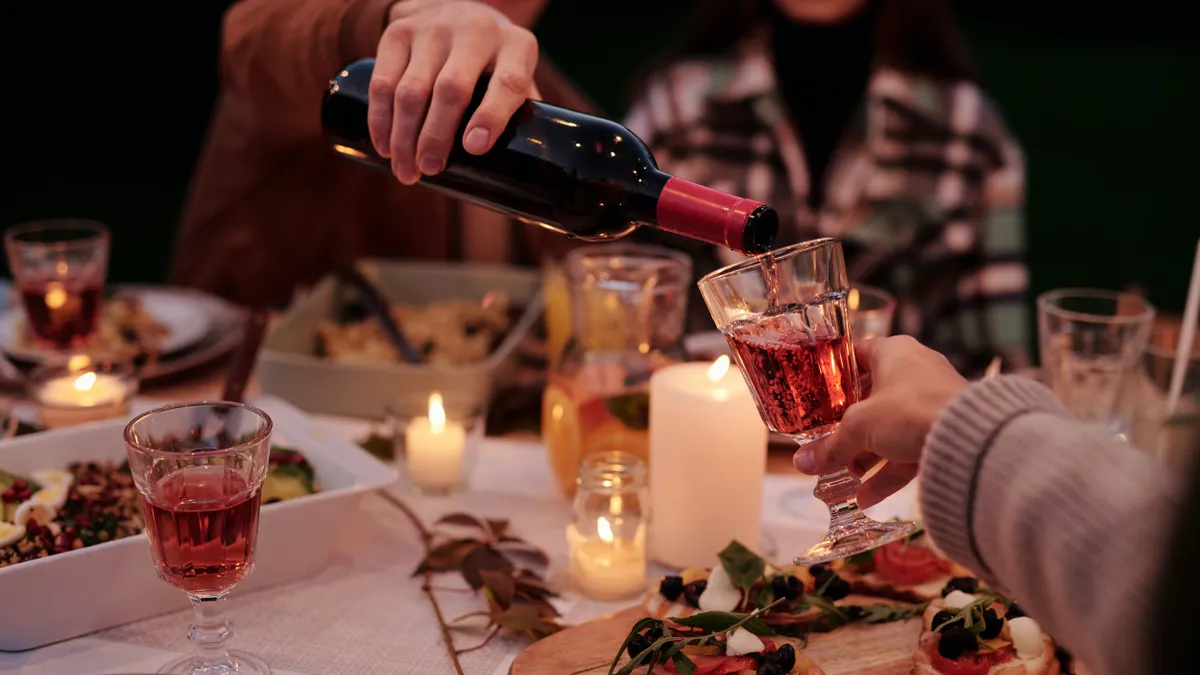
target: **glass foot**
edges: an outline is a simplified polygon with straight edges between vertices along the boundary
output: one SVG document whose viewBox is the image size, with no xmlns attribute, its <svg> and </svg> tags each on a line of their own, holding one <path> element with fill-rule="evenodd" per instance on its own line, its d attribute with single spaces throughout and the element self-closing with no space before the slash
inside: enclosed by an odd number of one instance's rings
<svg viewBox="0 0 1200 675">
<path fill-rule="evenodd" d="M 233 650 L 228 652 L 228 658 L 222 663 L 202 665 L 196 656 L 188 656 L 172 661 L 158 670 L 159 675 L 271 675 L 271 669 L 265 661 L 253 655 L 239 651 Z"/>
<path fill-rule="evenodd" d="M 843 527 L 832 527 L 823 540 L 812 547 L 804 554 L 795 558 L 794 564 L 800 566 L 809 566 L 844 558 L 880 547 L 891 542 L 900 540 L 914 534 L 919 529 L 916 523 L 906 521 L 890 522 L 879 522 L 863 516 L 852 520 Z"/>
</svg>

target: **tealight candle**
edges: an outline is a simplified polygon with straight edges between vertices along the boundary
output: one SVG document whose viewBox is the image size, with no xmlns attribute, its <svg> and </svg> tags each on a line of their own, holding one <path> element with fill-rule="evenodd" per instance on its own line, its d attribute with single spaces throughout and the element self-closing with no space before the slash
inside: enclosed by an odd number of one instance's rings
<svg viewBox="0 0 1200 675">
<path fill-rule="evenodd" d="M 404 428 L 404 441 L 405 463 L 408 477 L 415 488 L 424 491 L 449 492 L 462 482 L 464 474 L 464 457 L 467 440 L 467 429 L 463 424 L 447 419 L 442 397 L 438 392 L 429 397 L 428 416 L 411 419 Z"/>
<path fill-rule="evenodd" d="M 585 536 L 574 523 L 568 527 L 569 558 L 571 575 L 580 592 L 591 598 L 599 600 L 618 600 L 635 596 L 645 588 L 647 564 L 645 542 L 645 527 L 637 527 L 632 538 L 619 538 L 614 535 L 610 521 L 602 515 L 597 520 L 595 537 Z"/>
<path fill-rule="evenodd" d="M 640 458 L 624 452 L 607 452 L 589 456 L 581 463 L 573 505 L 574 517 L 567 531 L 570 576 L 576 589 L 587 597 L 604 601 L 625 599 L 638 595 L 645 589 L 647 564 L 646 543 L 647 518 L 646 465 Z"/>
<path fill-rule="evenodd" d="M 85 356 L 75 356 L 62 366 L 46 366 L 34 372 L 30 378 L 30 396 L 36 404 L 43 427 L 57 428 L 121 416 L 128 413 L 129 400 L 136 390 L 136 382 L 128 368 L 119 368 L 110 363 L 97 363 Z"/>
<path fill-rule="evenodd" d="M 730 358 L 724 354 L 711 363 L 688 363 L 669 366 L 656 371 L 650 381 L 649 421 L 650 449 L 650 490 L 654 520 L 650 533 L 650 552 L 657 561 L 674 568 L 707 567 L 716 563 L 715 553 L 734 540 L 754 549 L 760 544 L 763 483 L 765 477 L 768 433 L 738 368 L 730 368 Z"/>
</svg>

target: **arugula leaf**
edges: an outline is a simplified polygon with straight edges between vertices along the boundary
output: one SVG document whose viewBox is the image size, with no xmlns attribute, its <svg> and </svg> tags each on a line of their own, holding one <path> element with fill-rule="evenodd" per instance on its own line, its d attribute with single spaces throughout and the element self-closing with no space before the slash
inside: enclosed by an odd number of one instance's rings
<svg viewBox="0 0 1200 675">
<path fill-rule="evenodd" d="M 862 566 L 870 564 L 873 562 L 873 551 L 869 550 L 861 553 L 855 554 L 846 558 L 844 562 L 848 565 L 857 566 Z"/>
<path fill-rule="evenodd" d="M 927 602 L 899 605 L 885 605 L 881 604 L 844 606 L 840 608 L 848 615 L 852 615 L 854 621 L 867 624 L 880 624 L 906 620 L 923 614 L 929 603 Z M 852 611 L 852 607 L 857 609 Z"/>
<path fill-rule="evenodd" d="M 675 666 L 676 670 L 679 675 L 694 675 L 696 668 L 694 663 L 684 654 L 680 652 L 673 655 L 672 657 L 672 661 Z"/>
<path fill-rule="evenodd" d="M 649 618 L 645 618 L 638 621 L 633 627 L 620 647 L 609 668 L 609 675 L 613 673 L 622 655 L 626 653 L 630 642 L 638 635 L 646 629 L 656 626 L 663 627 L 663 622 L 657 619 Z M 626 672 L 623 668 L 622 672 Z"/>
<path fill-rule="evenodd" d="M 702 629 L 715 633 L 725 633 L 738 626 L 758 636 L 771 636 L 776 634 L 760 617 L 737 613 L 712 611 L 698 613 L 686 618 L 672 618 L 673 622 L 683 626 Z"/>
<path fill-rule="evenodd" d="M 739 542 L 733 541 L 718 554 L 722 565 L 733 583 L 748 594 L 753 586 L 762 579 L 765 571 L 766 564 L 763 559 Z"/>
</svg>

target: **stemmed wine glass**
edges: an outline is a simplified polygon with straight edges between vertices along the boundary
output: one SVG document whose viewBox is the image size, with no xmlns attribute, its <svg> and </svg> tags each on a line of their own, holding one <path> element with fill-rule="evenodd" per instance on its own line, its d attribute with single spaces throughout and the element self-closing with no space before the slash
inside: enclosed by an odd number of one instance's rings
<svg viewBox="0 0 1200 675">
<path fill-rule="evenodd" d="M 847 300 L 849 292 L 841 243 L 836 239 L 824 238 L 793 245 L 717 270 L 699 280 L 700 290 L 718 328 L 725 334 L 767 427 L 804 445 L 834 432 L 847 408 L 859 400 L 861 392 L 853 346 Z M 862 553 L 917 532 L 917 524 L 910 522 L 876 522 L 859 508 L 856 494 L 860 481 L 846 469 L 819 478 L 813 494 L 829 507 L 831 522 L 825 538 L 793 561 L 798 565 L 811 565 Z"/>
<path fill-rule="evenodd" d="M 886 337 L 891 334 L 896 305 L 895 297 L 883 289 L 860 284 L 853 284 L 848 291 L 847 300 L 850 322 L 850 334 L 856 344 L 865 340 L 876 337 Z M 805 488 L 788 489 L 779 500 L 784 511 L 802 517 L 809 512 L 808 506 L 811 502 L 811 492 Z M 866 376 L 862 376 L 859 381 L 861 386 Z"/>
<path fill-rule="evenodd" d="M 204 402 L 168 406 L 142 414 L 127 424 L 124 434 L 131 472 L 142 501 L 157 576 L 188 594 L 195 614 L 189 633 L 195 654 L 171 662 L 157 672 L 172 675 L 270 675 L 270 667 L 258 657 L 226 649 L 232 630 L 224 612 L 225 600 L 232 587 L 251 573 L 257 536 L 261 489 L 267 473 L 272 422 L 265 412 L 244 404 L 224 402 Z"/>
</svg>

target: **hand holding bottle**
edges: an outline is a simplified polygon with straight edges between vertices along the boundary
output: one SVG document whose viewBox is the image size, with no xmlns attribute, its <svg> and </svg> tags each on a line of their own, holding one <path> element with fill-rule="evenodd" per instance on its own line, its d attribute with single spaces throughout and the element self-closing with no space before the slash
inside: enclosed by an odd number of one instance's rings
<svg viewBox="0 0 1200 675">
<path fill-rule="evenodd" d="M 514 113 L 528 98 L 539 98 L 532 80 L 538 59 L 538 44 L 533 34 L 487 4 L 471 0 L 402 0 L 393 6 L 377 51 L 375 68 L 369 89 L 368 125 L 373 146 L 381 156 L 390 158 L 392 171 L 403 184 L 414 184 L 423 175 L 433 175 L 444 169 L 462 119 L 480 76 L 489 69 L 493 72 L 487 92 L 467 124 L 461 143 L 467 152 L 478 155 L 488 152 Z"/>
</svg>

